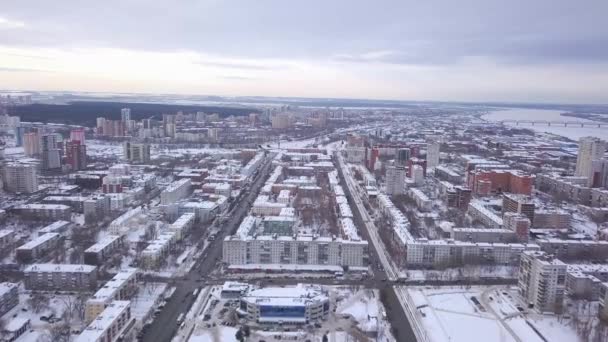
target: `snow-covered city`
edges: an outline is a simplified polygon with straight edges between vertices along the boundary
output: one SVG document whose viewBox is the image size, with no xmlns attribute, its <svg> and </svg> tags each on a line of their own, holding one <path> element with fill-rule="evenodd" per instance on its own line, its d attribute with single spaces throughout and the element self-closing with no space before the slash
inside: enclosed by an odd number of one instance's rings
<svg viewBox="0 0 608 342">
<path fill-rule="evenodd" d="M 557 115 L 551 110 L 441 104 L 425 104 L 410 108 L 339 108 L 267 103 L 239 108 L 239 114 L 185 109 L 152 118 L 143 108 L 123 106 L 95 119 L 93 124 L 27 121 L 20 111 L 50 94 L 2 94 L 0 161 L 2 166 L 0 251 L 2 255 L 0 293 L 1 339 L 22 342 L 67 341 L 301 341 L 320 342 L 381 341 L 471 341 L 483 335 L 485 341 L 605 341 L 608 337 L 608 202 L 608 167 L 605 121 L 580 120 L 564 109 L 554 121 L 509 119 L 508 114 L 528 111 L 530 116 Z M 557 126 L 570 128 L 572 136 L 544 130 Z M 579 127 L 594 135 L 576 136 Z"/>
</svg>

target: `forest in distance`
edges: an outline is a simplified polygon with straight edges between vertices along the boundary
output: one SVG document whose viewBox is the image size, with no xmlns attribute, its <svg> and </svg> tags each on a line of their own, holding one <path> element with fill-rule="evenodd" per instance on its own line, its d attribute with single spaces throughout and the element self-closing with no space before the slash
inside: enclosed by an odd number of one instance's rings
<svg viewBox="0 0 608 342">
<path fill-rule="evenodd" d="M 191 113 L 201 111 L 207 113 L 217 113 L 222 117 L 247 115 L 253 112 L 259 112 L 259 110 L 252 108 L 245 108 L 214 106 L 188 105 L 145 103 L 111 102 L 99 101 L 80 101 L 67 104 L 34 104 L 22 106 L 11 107 L 8 114 L 20 116 L 22 121 L 31 122 L 41 122 L 46 123 L 50 122 L 88 126 L 95 126 L 97 117 L 105 117 L 109 119 L 120 119 L 120 112 L 122 108 L 131 108 L 131 119 L 138 120 L 149 118 L 162 119 L 162 114 L 174 114 L 179 111 L 186 113 Z"/>
</svg>

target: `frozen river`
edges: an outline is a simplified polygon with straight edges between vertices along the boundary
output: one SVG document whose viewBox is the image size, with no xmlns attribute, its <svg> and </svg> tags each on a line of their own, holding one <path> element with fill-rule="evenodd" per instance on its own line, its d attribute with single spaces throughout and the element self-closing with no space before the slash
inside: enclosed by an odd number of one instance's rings
<svg viewBox="0 0 608 342">
<path fill-rule="evenodd" d="M 564 111 L 552 110 L 528 109 L 516 108 L 512 109 L 508 109 L 495 111 L 483 116 L 483 119 L 490 121 L 517 120 L 542 120 L 557 121 L 561 122 L 570 121 L 592 122 L 593 121 L 560 115 Z M 538 124 L 534 126 L 528 124 L 518 126 L 540 132 L 545 132 L 560 135 L 575 140 L 585 136 L 593 136 L 608 140 L 608 128 L 604 127 L 583 127 L 571 125 L 567 127 L 556 125 L 550 126 Z M 514 123 L 509 125 L 515 126 Z"/>
</svg>

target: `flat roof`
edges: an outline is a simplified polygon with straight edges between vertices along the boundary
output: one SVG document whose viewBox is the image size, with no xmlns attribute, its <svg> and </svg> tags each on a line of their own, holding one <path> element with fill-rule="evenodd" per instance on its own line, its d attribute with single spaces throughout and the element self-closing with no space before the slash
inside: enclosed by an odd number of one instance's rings
<svg viewBox="0 0 608 342">
<path fill-rule="evenodd" d="M 61 264 L 43 263 L 38 264 L 33 264 L 26 267 L 24 271 L 25 273 L 32 272 L 57 273 L 55 272 L 64 273 L 89 273 L 94 271 L 98 268 L 95 266 L 83 264 Z"/>
<path fill-rule="evenodd" d="M 33 249 L 54 239 L 57 239 L 60 235 L 57 233 L 45 233 L 17 248 L 17 250 L 29 250 Z"/>
<path fill-rule="evenodd" d="M 101 338 L 112 325 L 120 316 L 125 311 L 130 307 L 130 301 L 113 301 L 90 323 L 88 327 L 83 330 L 80 335 L 76 337 L 75 342 L 87 342 L 96 341 Z"/>
</svg>

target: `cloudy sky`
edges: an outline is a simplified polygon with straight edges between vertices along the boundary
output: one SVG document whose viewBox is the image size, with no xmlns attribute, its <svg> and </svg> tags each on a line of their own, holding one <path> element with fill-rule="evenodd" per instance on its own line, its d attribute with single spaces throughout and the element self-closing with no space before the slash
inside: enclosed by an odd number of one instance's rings
<svg viewBox="0 0 608 342">
<path fill-rule="evenodd" d="M 509 101 L 575 103 L 608 103 L 608 0 L 572 0 L 389 0 L 305 0 L 177 0 L 173 1 L 137 0 L 72 1 L 20 0 L 4 1 L 0 9 L 0 88 L 13 89 L 200 94 L 365 98 L 412 100 Z"/>
</svg>

